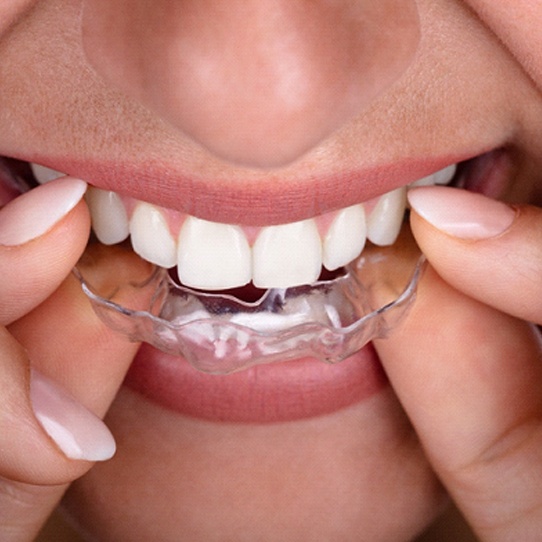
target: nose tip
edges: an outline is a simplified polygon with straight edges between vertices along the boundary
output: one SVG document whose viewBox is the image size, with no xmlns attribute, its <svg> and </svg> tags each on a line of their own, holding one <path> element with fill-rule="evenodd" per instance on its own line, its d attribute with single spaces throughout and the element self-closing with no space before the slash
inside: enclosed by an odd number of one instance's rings
<svg viewBox="0 0 542 542">
<path fill-rule="evenodd" d="M 384 89 L 400 76 L 412 60 L 419 41 L 418 14 L 414 0 L 304 1 L 282 0 L 179 1 L 157 0 L 152 3 L 141 0 L 86 0 L 83 19 L 83 40 L 87 58 L 101 75 L 211 152 L 225 160 L 253 167 L 278 167 L 294 161 L 319 143 L 361 111 Z"/>
</svg>

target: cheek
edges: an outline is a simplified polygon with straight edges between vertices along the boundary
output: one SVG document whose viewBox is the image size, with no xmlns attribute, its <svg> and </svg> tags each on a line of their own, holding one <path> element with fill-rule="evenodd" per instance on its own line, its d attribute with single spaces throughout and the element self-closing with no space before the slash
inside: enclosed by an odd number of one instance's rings
<svg viewBox="0 0 542 542">
<path fill-rule="evenodd" d="M 482 20 L 496 35 L 500 39 L 535 82 L 538 87 L 542 87 L 542 57 L 539 53 L 542 49 L 542 28 L 540 24 L 542 17 L 542 3 L 529 0 L 519 0 L 512 2 L 504 0 L 468 0 L 468 2 Z"/>
<path fill-rule="evenodd" d="M 411 428 L 389 389 L 367 401 L 329 416 L 304 421 L 262 426 L 218 424 L 180 417 L 145 402 L 133 392 L 123 390 L 108 420 L 119 443 L 119 452 L 114 460 L 93 469 L 89 475 L 71 488 L 64 503 L 69 514 L 98 540 L 189 540 L 193 542 L 219 540 L 285 540 L 356 540 L 361 534 L 368 540 L 409 540 L 429 524 L 441 508 L 444 498 L 441 488 L 423 457 Z"/>
</svg>

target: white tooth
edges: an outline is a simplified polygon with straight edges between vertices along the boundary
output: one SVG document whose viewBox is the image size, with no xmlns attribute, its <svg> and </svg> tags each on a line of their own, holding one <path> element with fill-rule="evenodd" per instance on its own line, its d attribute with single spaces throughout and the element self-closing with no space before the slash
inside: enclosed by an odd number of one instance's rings
<svg viewBox="0 0 542 542">
<path fill-rule="evenodd" d="M 435 184 L 440 185 L 446 185 L 452 180 L 455 175 L 457 170 L 457 164 L 453 164 L 441 170 L 434 174 L 435 180 Z"/>
<path fill-rule="evenodd" d="M 410 186 L 415 187 L 429 186 L 437 184 L 442 185 L 448 184 L 453 178 L 457 170 L 457 164 L 453 164 L 437 172 L 425 177 L 418 180 L 410 184 Z"/>
<path fill-rule="evenodd" d="M 87 190 L 86 199 L 91 213 L 93 230 L 98 238 L 103 244 L 110 245 L 118 243 L 126 239 L 129 235 L 128 220 L 125 208 L 120 198 L 116 193 L 99 189 L 92 187 Z"/>
<path fill-rule="evenodd" d="M 414 187 L 433 186 L 435 183 L 435 178 L 434 174 L 432 174 L 427 176 L 410 183 L 409 187 Z"/>
<path fill-rule="evenodd" d="M 246 285 L 251 279 L 251 253 L 249 244 L 242 229 L 237 226 L 211 222 L 193 217 L 187 217 L 181 229 L 178 240 L 178 272 L 180 279 L 185 285 L 196 288 L 211 290 L 227 289 Z"/>
<path fill-rule="evenodd" d="M 160 210 L 153 205 L 143 202 L 139 202 L 135 208 L 129 223 L 132 247 L 136 253 L 146 260 L 161 267 L 170 268 L 176 266 L 176 244 L 174 239 L 170 232 L 167 222 Z"/>
<path fill-rule="evenodd" d="M 327 233 L 323 242 L 323 265 L 329 270 L 334 270 L 349 263 L 356 258 L 360 254 L 364 247 L 366 239 L 366 219 L 364 209 L 362 205 L 354 205 L 338 212 L 331 225 Z"/>
<path fill-rule="evenodd" d="M 39 184 L 44 184 L 57 178 L 65 176 L 64 174 L 55 170 L 49 168 L 35 163 L 30 163 L 31 170 Z"/>
<path fill-rule="evenodd" d="M 369 216 L 367 226 L 367 238 L 373 243 L 379 246 L 387 246 L 394 243 L 401 228 L 406 205 L 406 187 L 400 187 L 382 196 Z"/>
<path fill-rule="evenodd" d="M 322 263 L 322 250 L 320 237 L 314 219 L 289 224 L 265 227 L 260 232 L 253 247 L 253 282 L 257 287 L 266 288 L 285 288 L 314 282 L 320 274 Z"/>
</svg>

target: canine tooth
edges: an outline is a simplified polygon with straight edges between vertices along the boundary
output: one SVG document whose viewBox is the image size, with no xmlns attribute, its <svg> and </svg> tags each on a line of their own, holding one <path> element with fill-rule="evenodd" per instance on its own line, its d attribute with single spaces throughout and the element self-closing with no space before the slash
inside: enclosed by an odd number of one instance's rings
<svg viewBox="0 0 542 542">
<path fill-rule="evenodd" d="M 323 265 L 329 270 L 334 270 L 352 261 L 360 254 L 364 247 L 366 240 L 366 219 L 363 205 L 355 205 L 341 210 L 334 219 L 323 241 Z"/>
<path fill-rule="evenodd" d="M 434 174 L 432 174 L 417 180 L 409 184 L 409 187 L 415 187 L 432 186 L 436 183 L 434 181 L 435 177 Z"/>
<path fill-rule="evenodd" d="M 146 260 L 161 267 L 170 268 L 176 265 L 176 244 L 170 232 L 166 220 L 160 210 L 152 204 L 141 202 L 136 205 L 129 223 L 129 228 L 131 236 L 131 241 L 134 251 Z"/>
<path fill-rule="evenodd" d="M 62 173 L 42 165 L 33 163 L 30 163 L 30 167 L 34 176 L 39 184 L 44 184 L 65 175 Z"/>
<path fill-rule="evenodd" d="M 246 285 L 251 279 L 251 250 L 245 235 L 241 228 L 237 226 L 211 222 L 193 217 L 188 217 L 185 221 L 179 234 L 177 259 L 179 276 L 182 282 L 188 286 L 202 289 L 215 290 L 232 288 Z"/>
<path fill-rule="evenodd" d="M 457 170 L 457 164 L 453 164 L 441 170 L 430 175 L 413 182 L 408 186 L 416 187 L 436 185 L 435 184 L 441 185 L 445 185 L 449 183 L 453 178 Z"/>
<path fill-rule="evenodd" d="M 367 226 L 367 237 L 370 241 L 379 246 L 387 246 L 394 243 L 401 228 L 406 205 L 406 187 L 400 187 L 382 196 L 369 216 Z"/>
<path fill-rule="evenodd" d="M 435 180 L 435 185 L 446 185 L 452 180 L 455 175 L 457 170 L 457 164 L 453 164 L 439 171 L 434 174 Z"/>
<path fill-rule="evenodd" d="M 282 225 L 264 227 L 258 236 L 252 249 L 253 259 L 253 282 L 257 287 L 266 288 L 285 288 L 314 282 L 320 274 L 322 263 L 322 250 L 320 237 L 314 219 Z"/>
<path fill-rule="evenodd" d="M 120 198 L 116 193 L 91 187 L 87 190 L 86 199 L 91 213 L 93 230 L 98 238 L 103 244 L 110 245 L 118 243 L 126 239 L 129 235 L 128 220 L 124 206 Z"/>
</svg>

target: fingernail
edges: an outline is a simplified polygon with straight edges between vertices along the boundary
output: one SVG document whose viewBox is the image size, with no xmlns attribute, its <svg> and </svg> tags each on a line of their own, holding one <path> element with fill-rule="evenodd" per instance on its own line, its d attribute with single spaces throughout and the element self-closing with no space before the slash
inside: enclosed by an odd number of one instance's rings
<svg viewBox="0 0 542 542">
<path fill-rule="evenodd" d="M 0 245 L 7 246 L 17 246 L 37 238 L 49 230 L 77 205 L 84 195 L 87 186 L 84 181 L 68 177 L 63 177 L 29 191 L 13 200 L 0 210 Z"/>
<path fill-rule="evenodd" d="M 515 210 L 503 202 L 497 201 L 477 193 L 473 193 L 462 189 L 447 187 L 424 187 L 409 190 L 408 199 L 412 209 L 428 222 L 438 229 L 450 235 L 463 239 L 470 239 L 474 240 L 490 238 L 500 235 L 511 226 L 516 216 Z"/>
<path fill-rule="evenodd" d="M 103 421 L 74 399 L 68 392 L 36 370 L 32 368 L 30 384 L 30 397 L 35 416 L 45 431 L 67 457 L 74 460 L 103 461 L 109 459 L 114 455 L 116 448 L 113 436 Z"/>
</svg>

